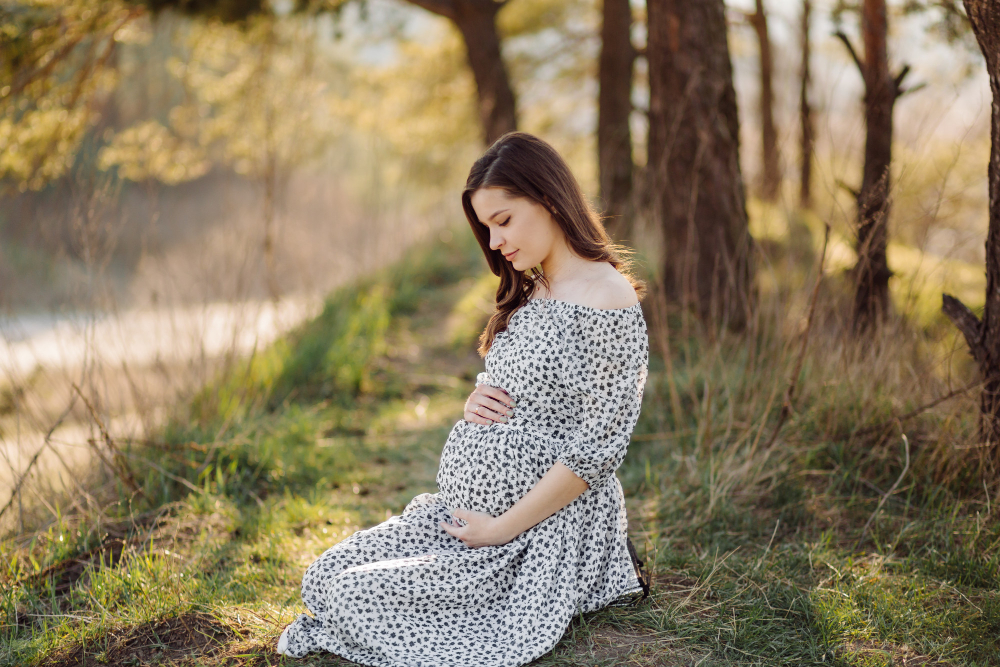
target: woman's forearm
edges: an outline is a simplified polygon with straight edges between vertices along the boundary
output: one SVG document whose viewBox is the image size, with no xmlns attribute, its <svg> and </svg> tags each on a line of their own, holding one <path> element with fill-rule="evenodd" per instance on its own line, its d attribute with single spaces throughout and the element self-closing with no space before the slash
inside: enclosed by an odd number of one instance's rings
<svg viewBox="0 0 1000 667">
<path fill-rule="evenodd" d="M 500 529 L 509 541 L 566 506 L 574 500 L 588 488 L 587 483 L 560 462 L 556 462 L 533 488 L 497 519 Z"/>
</svg>

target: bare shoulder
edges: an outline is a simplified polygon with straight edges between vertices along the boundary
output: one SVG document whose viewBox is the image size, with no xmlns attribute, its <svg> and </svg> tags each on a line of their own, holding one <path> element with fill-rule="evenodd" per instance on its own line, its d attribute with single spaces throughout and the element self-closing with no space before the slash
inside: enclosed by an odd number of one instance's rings
<svg viewBox="0 0 1000 667">
<path fill-rule="evenodd" d="M 636 304 L 638 300 L 636 293 L 629 280 L 610 265 L 606 264 L 607 269 L 601 272 L 599 276 L 591 285 L 587 291 L 586 300 L 581 304 L 600 309 L 616 309 L 627 308 Z"/>
</svg>

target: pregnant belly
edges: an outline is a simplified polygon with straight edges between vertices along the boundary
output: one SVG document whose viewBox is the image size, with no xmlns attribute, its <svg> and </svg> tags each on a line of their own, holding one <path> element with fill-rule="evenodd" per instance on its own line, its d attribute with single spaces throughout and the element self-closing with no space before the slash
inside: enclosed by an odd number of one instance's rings
<svg viewBox="0 0 1000 667">
<path fill-rule="evenodd" d="M 462 508 L 498 516 L 503 513 L 528 492 L 554 463 L 554 458 L 543 440 L 518 428 L 499 424 L 484 426 L 462 421 L 454 427 L 443 449 L 437 479 L 438 486 L 443 498 L 451 509 Z"/>
</svg>

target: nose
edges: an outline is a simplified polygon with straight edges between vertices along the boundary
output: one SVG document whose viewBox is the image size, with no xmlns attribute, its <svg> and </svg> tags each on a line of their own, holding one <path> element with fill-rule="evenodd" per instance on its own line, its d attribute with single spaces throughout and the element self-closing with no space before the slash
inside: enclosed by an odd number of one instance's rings
<svg viewBox="0 0 1000 667">
<path fill-rule="evenodd" d="M 504 241 L 502 236 L 499 231 L 495 228 L 491 228 L 490 233 L 490 248 L 493 250 L 497 250 L 503 245 Z"/>
</svg>

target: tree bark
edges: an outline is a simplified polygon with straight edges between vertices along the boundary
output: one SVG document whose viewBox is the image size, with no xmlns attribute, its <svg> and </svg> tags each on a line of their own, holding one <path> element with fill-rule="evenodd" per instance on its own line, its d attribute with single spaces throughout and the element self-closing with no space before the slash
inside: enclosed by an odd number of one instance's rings
<svg viewBox="0 0 1000 667">
<path fill-rule="evenodd" d="M 625 240 L 632 231 L 631 219 L 633 213 L 631 203 L 633 171 L 632 141 L 629 122 L 632 108 L 631 99 L 634 63 L 636 52 L 631 41 L 632 14 L 628 0 L 603 0 L 602 43 L 599 66 L 598 128 L 597 132 L 600 197 L 603 203 L 607 230 L 615 241 Z"/>
<path fill-rule="evenodd" d="M 485 142 L 488 146 L 505 133 L 517 129 L 515 98 L 501 53 L 499 35 L 496 28 L 496 15 L 505 3 L 492 0 L 409 0 L 414 4 L 451 20 L 462 34 L 470 67 L 477 85 L 479 116 Z"/>
<path fill-rule="evenodd" d="M 752 272 L 744 186 L 739 164 L 737 107 L 726 30 L 725 9 L 722 0 L 649 0 L 647 5 L 650 94 L 649 171 L 654 210 L 661 220 L 664 242 L 663 282 L 666 296 L 685 308 L 694 307 L 705 322 L 725 324 L 737 330 L 745 325 L 751 312 Z"/>
<path fill-rule="evenodd" d="M 984 382 L 980 400 L 980 439 L 987 447 L 986 451 L 995 474 L 1000 472 L 1000 2 L 996 0 L 963 0 L 974 33 L 985 59 L 992 95 L 991 126 L 991 150 L 988 171 L 989 203 L 989 218 L 986 245 L 986 297 L 983 315 L 981 320 L 957 299 L 947 294 L 943 295 L 943 311 L 962 332 L 977 363 Z"/>
<path fill-rule="evenodd" d="M 759 107 L 762 135 L 762 154 L 763 166 L 760 184 L 760 196 L 766 201 L 773 201 L 777 199 L 781 184 L 780 156 L 777 143 L 777 134 L 775 126 L 773 108 L 773 60 L 768 31 L 767 18 L 762 0 L 756 0 L 756 12 L 747 16 L 755 31 L 759 45 L 759 63 L 760 85 Z"/>
<path fill-rule="evenodd" d="M 895 79 L 890 75 L 887 51 L 887 21 L 885 0 L 863 0 L 861 23 L 865 57 L 861 60 L 844 33 L 838 33 L 861 72 L 865 85 L 864 99 L 866 130 L 865 155 L 862 184 L 857 197 L 857 263 L 854 270 L 856 285 L 853 313 L 853 329 L 859 334 L 883 322 L 890 311 L 888 281 L 892 274 L 886 261 L 887 229 L 890 206 L 890 177 L 893 124 L 892 117 L 895 101 L 903 91 L 900 85 L 910 68 L 904 67 Z"/>
<path fill-rule="evenodd" d="M 812 207 L 811 187 L 812 183 L 812 161 L 814 149 L 814 117 L 809 97 L 809 89 L 811 81 L 811 41 L 810 37 L 812 0 L 803 0 L 800 32 L 801 54 L 799 104 L 800 138 L 800 186 L 799 199 L 800 207 L 807 209 Z"/>
</svg>

